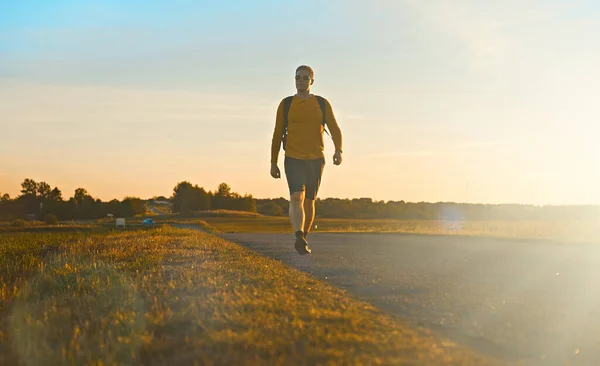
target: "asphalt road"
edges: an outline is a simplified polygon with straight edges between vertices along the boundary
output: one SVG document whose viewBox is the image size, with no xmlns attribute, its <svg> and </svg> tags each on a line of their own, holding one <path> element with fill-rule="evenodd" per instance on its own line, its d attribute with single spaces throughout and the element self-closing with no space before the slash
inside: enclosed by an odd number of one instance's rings
<svg viewBox="0 0 600 366">
<path fill-rule="evenodd" d="M 390 234 L 335 234 L 315 233 L 308 236 L 313 255 L 300 256 L 293 250 L 293 235 L 271 234 L 220 234 L 225 238 L 291 265 L 335 286 L 342 288 L 413 326 L 426 326 L 439 336 L 467 345 L 480 352 L 512 362 L 520 361 L 527 365 L 600 365 L 600 246 L 582 244 L 476 238 Z"/>
</svg>

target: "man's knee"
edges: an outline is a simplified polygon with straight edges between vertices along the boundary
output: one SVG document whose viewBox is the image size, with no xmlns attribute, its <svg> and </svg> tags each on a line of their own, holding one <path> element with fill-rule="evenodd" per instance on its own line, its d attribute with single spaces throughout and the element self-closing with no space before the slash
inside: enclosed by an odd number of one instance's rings
<svg viewBox="0 0 600 366">
<path fill-rule="evenodd" d="M 291 201 L 295 203 L 303 203 L 304 201 L 305 195 L 304 191 L 298 191 L 291 194 Z"/>
<path fill-rule="evenodd" d="M 315 201 L 316 200 L 305 197 L 304 202 L 304 206 L 310 207 L 314 207 Z"/>
</svg>

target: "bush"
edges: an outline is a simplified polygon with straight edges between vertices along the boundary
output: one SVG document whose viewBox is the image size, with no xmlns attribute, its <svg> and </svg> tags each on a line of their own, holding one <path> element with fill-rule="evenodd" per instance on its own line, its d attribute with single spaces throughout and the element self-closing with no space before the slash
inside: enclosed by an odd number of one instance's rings
<svg viewBox="0 0 600 366">
<path fill-rule="evenodd" d="M 27 221 L 23 219 L 15 219 L 11 224 L 11 226 L 16 227 L 25 227 L 27 223 Z"/>
<path fill-rule="evenodd" d="M 265 204 L 260 206 L 258 210 L 260 214 L 271 216 L 282 216 L 284 213 L 283 209 L 281 206 L 274 202 L 269 202 Z"/>
<path fill-rule="evenodd" d="M 56 216 L 52 214 L 46 214 L 44 217 L 44 222 L 49 225 L 54 225 L 58 224 L 58 220 Z"/>
</svg>

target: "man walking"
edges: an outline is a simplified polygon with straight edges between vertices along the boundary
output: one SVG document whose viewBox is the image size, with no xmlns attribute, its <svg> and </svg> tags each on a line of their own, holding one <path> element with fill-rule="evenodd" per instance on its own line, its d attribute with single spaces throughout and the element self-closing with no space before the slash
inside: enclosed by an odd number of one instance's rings
<svg viewBox="0 0 600 366">
<path fill-rule="evenodd" d="M 297 93 L 282 100 L 277 108 L 276 122 L 272 140 L 271 153 L 271 166 L 270 173 L 273 178 L 282 178 L 278 164 L 278 157 L 282 141 L 285 152 L 284 165 L 290 196 L 289 216 L 295 235 L 295 249 L 302 255 L 311 253 L 306 237 L 312 225 L 315 215 L 315 201 L 320 184 L 325 163 L 323 134 L 326 125 L 329 130 L 335 146 L 335 153 L 333 157 L 333 163 L 338 166 L 342 161 L 342 135 L 329 102 L 324 98 L 310 93 L 310 89 L 314 82 L 314 72 L 309 66 L 303 65 L 296 69 L 295 80 Z"/>
</svg>

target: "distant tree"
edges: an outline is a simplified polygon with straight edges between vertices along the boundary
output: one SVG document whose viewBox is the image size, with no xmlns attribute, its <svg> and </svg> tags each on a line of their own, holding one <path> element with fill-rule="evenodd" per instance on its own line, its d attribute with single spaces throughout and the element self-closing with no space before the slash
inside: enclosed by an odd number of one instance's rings
<svg viewBox="0 0 600 366">
<path fill-rule="evenodd" d="M 10 220 L 12 208 L 12 203 L 8 194 L 4 194 L 0 196 L 0 221 Z"/>
<path fill-rule="evenodd" d="M 90 195 L 86 189 L 82 188 L 77 188 L 74 193 L 74 196 L 72 197 L 73 203 L 75 207 L 75 218 L 82 219 L 86 219 L 99 218 L 101 215 L 101 209 L 94 198 Z"/>
<path fill-rule="evenodd" d="M 47 199 L 50 195 L 51 191 L 51 188 L 49 184 L 45 182 L 40 182 L 37 186 L 37 195 L 43 200 Z"/>
<path fill-rule="evenodd" d="M 52 201 L 59 202 L 63 200 L 62 196 L 62 192 L 56 187 L 49 193 L 48 199 Z"/>
<path fill-rule="evenodd" d="M 190 195 L 190 208 L 195 211 L 200 210 L 209 210 L 212 205 L 212 201 L 210 196 L 207 191 L 203 188 L 198 186 L 199 185 L 194 185 L 191 190 Z"/>
<path fill-rule="evenodd" d="M 38 186 L 37 182 L 31 179 L 27 178 L 21 183 L 22 190 L 21 188 L 21 191 L 22 195 L 26 195 L 37 196 Z"/>
<path fill-rule="evenodd" d="M 229 197 L 231 194 L 231 187 L 226 183 L 222 183 L 220 184 L 219 185 L 216 194 L 216 196 L 225 197 Z"/>
<path fill-rule="evenodd" d="M 218 187 L 212 198 L 213 208 L 216 209 L 234 209 L 234 205 L 232 203 L 233 199 L 236 199 L 235 195 L 232 196 L 231 187 L 226 183 L 221 183 Z"/>
<path fill-rule="evenodd" d="M 44 214 L 48 213 L 53 214 L 62 219 L 66 219 L 67 217 L 65 203 L 62 197 L 62 192 L 56 187 L 47 193 L 45 193 L 45 198 L 42 198 L 43 206 L 43 212 Z"/>
<path fill-rule="evenodd" d="M 123 216 L 132 216 L 139 215 L 145 213 L 145 204 L 143 200 L 137 197 L 126 197 L 122 202 L 122 212 L 121 212 Z"/>
<path fill-rule="evenodd" d="M 240 211 L 252 212 L 256 212 L 257 208 L 256 203 L 252 196 L 253 195 L 249 195 L 239 196 L 237 193 L 232 200 L 232 209 Z"/>
<path fill-rule="evenodd" d="M 112 199 L 112 200 L 103 204 L 102 215 L 102 217 L 106 217 L 108 214 L 112 214 L 115 217 L 122 217 L 126 216 L 123 207 L 122 203 L 118 200 L 116 199 Z"/>
<path fill-rule="evenodd" d="M 204 188 L 194 185 L 188 181 L 183 181 L 174 186 L 172 201 L 172 211 L 184 214 L 188 214 L 192 211 L 202 210 L 206 210 L 210 209 L 212 204 L 210 195 Z"/>
<path fill-rule="evenodd" d="M 65 217 L 63 218 L 68 219 L 75 219 L 77 216 L 77 203 L 73 197 L 71 197 L 68 201 L 67 200 L 63 206 L 63 208 Z"/>
<path fill-rule="evenodd" d="M 38 197 L 38 183 L 31 179 L 27 178 L 21 184 L 21 194 L 15 200 L 12 212 L 15 216 L 24 217 L 28 214 L 39 214 L 40 209 L 39 207 L 40 201 Z"/>
<path fill-rule="evenodd" d="M 74 195 L 73 197 L 77 203 L 80 203 L 87 199 L 89 197 L 91 197 L 86 189 L 82 188 L 77 188 L 74 193 Z"/>
<path fill-rule="evenodd" d="M 178 213 L 187 213 L 191 212 L 191 194 L 193 186 L 190 182 L 186 181 L 182 181 L 177 184 L 173 189 L 172 206 L 172 211 Z"/>
</svg>

